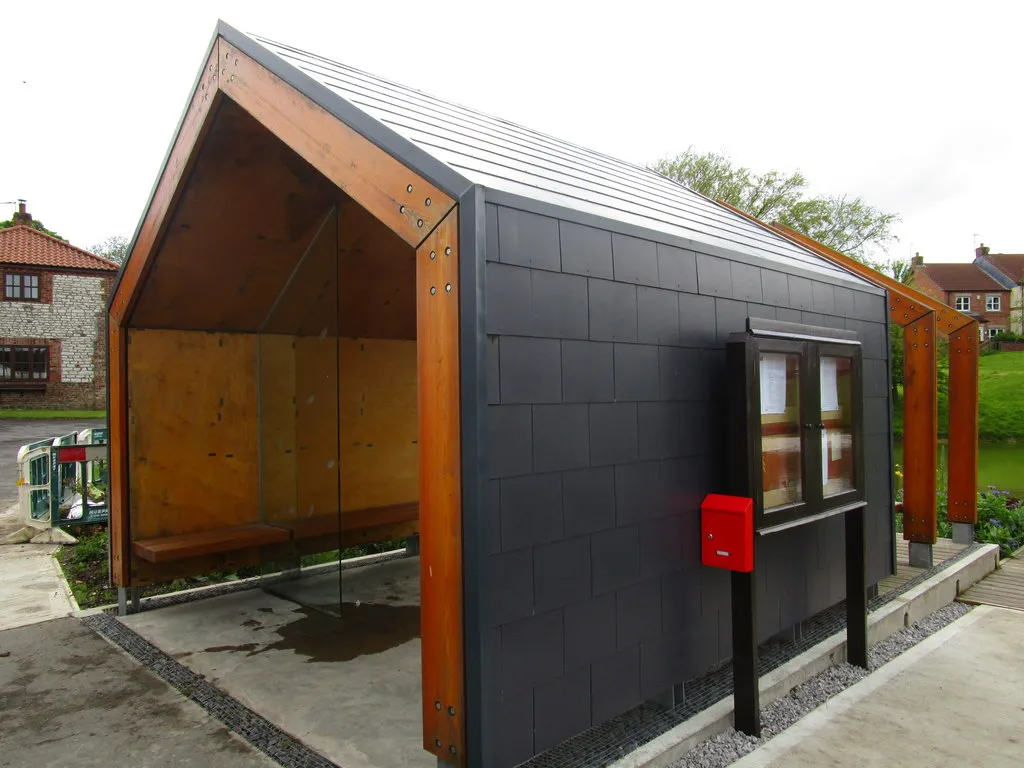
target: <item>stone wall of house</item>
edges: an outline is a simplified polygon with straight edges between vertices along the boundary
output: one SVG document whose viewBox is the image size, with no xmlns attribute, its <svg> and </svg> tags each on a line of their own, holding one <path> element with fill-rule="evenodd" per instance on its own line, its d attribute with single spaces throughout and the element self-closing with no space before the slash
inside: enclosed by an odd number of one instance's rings
<svg viewBox="0 0 1024 768">
<path fill-rule="evenodd" d="M 0 409 L 35 408 L 105 409 L 106 405 L 106 367 L 105 304 L 115 276 L 47 272 L 40 276 L 40 302 L 0 301 L 0 343 L 49 347 L 49 380 L 45 390 L 24 391 L 0 389 Z"/>
</svg>

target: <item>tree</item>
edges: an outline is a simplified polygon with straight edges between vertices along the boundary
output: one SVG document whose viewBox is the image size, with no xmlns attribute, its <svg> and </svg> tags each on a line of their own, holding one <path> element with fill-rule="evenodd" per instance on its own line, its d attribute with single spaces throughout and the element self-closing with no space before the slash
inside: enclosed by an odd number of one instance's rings
<svg viewBox="0 0 1024 768">
<path fill-rule="evenodd" d="M 102 243 L 93 246 L 88 250 L 97 255 L 119 264 L 123 263 L 128 254 L 128 250 L 130 243 L 127 238 L 120 235 L 114 235 L 105 239 Z"/>
<path fill-rule="evenodd" d="M 710 198 L 728 203 L 763 221 L 783 224 L 851 257 L 867 263 L 868 253 L 878 249 L 885 251 L 890 243 L 897 240 L 891 229 L 899 220 L 898 215 L 883 212 L 869 205 L 859 197 L 839 196 L 807 197 L 807 180 L 800 171 L 787 174 L 774 169 L 760 174 L 738 165 L 726 155 L 712 152 L 698 153 L 691 147 L 681 154 L 656 161 L 649 168 Z"/>
<path fill-rule="evenodd" d="M 41 221 L 33 219 L 29 223 L 30 227 L 67 243 L 67 240 L 55 232 L 48 229 L 43 225 Z M 0 221 L 0 229 L 12 227 L 20 223 L 11 219 L 4 221 Z"/>
</svg>

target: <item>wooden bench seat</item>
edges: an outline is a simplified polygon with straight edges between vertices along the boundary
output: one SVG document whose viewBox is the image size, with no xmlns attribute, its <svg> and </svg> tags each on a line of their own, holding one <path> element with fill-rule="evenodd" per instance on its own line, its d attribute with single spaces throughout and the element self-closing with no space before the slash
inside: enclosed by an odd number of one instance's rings
<svg viewBox="0 0 1024 768">
<path fill-rule="evenodd" d="M 133 545 L 134 552 L 139 557 L 151 563 L 173 562 L 189 558 L 290 541 L 291 535 L 289 531 L 280 527 L 262 524 L 246 525 L 220 528 L 207 531 L 135 541 Z"/>
<path fill-rule="evenodd" d="M 221 528 L 205 531 L 136 541 L 133 545 L 134 552 L 139 558 L 155 564 L 174 562 L 191 558 L 298 540 L 332 536 L 358 531 L 369 531 L 386 526 L 393 526 L 418 521 L 418 501 L 404 504 L 347 511 L 337 514 L 275 521 L 271 524 L 254 524 Z"/>
<path fill-rule="evenodd" d="M 419 513 L 418 502 L 412 502 L 403 504 L 346 511 L 328 515 L 277 521 L 273 524 L 291 529 L 294 539 L 304 539 L 366 529 L 418 520 Z"/>
</svg>

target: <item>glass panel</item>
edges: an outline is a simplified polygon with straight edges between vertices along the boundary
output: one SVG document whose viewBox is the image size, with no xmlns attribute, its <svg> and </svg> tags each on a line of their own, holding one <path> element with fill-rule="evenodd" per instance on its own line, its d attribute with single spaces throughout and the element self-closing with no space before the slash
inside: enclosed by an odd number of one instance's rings
<svg viewBox="0 0 1024 768">
<path fill-rule="evenodd" d="M 799 502 L 803 500 L 800 417 L 799 355 L 765 352 L 760 355 L 761 442 L 763 489 L 763 507 L 765 511 Z"/>
<path fill-rule="evenodd" d="M 855 489 L 852 422 L 852 360 L 848 358 L 822 356 L 820 363 L 821 415 L 821 442 L 823 494 L 827 497 Z"/>
<path fill-rule="evenodd" d="M 307 579 L 296 580 L 305 566 L 337 558 L 341 533 L 339 438 L 338 273 L 338 221 L 336 211 L 326 214 L 316 235 L 306 248 L 264 322 L 259 335 L 259 404 L 261 515 L 264 522 L 292 530 L 297 546 L 290 554 L 262 564 L 263 579 L 293 600 L 337 613 L 340 603 L 339 571 L 328 573 L 322 583 Z"/>
</svg>

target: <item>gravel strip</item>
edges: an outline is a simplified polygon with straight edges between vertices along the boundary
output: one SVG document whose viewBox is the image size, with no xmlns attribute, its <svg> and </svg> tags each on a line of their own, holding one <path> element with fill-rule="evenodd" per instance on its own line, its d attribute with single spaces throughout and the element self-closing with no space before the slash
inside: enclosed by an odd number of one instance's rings
<svg viewBox="0 0 1024 768">
<path fill-rule="evenodd" d="M 731 729 L 697 746 L 673 764 L 669 768 L 723 768 L 761 745 L 790 726 L 824 702 L 863 678 L 869 673 L 861 668 L 843 663 L 832 667 L 793 689 L 788 695 L 770 704 L 762 710 L 762 738 L 755 738 Z M 953 621 L 968 613 L 973 607 L 966 604 L 955 602 L 938 610 L 909 627 L 901 630 L 874 646 L 869 653 L 869 667 L 875 670 Z"/>
</svg>

